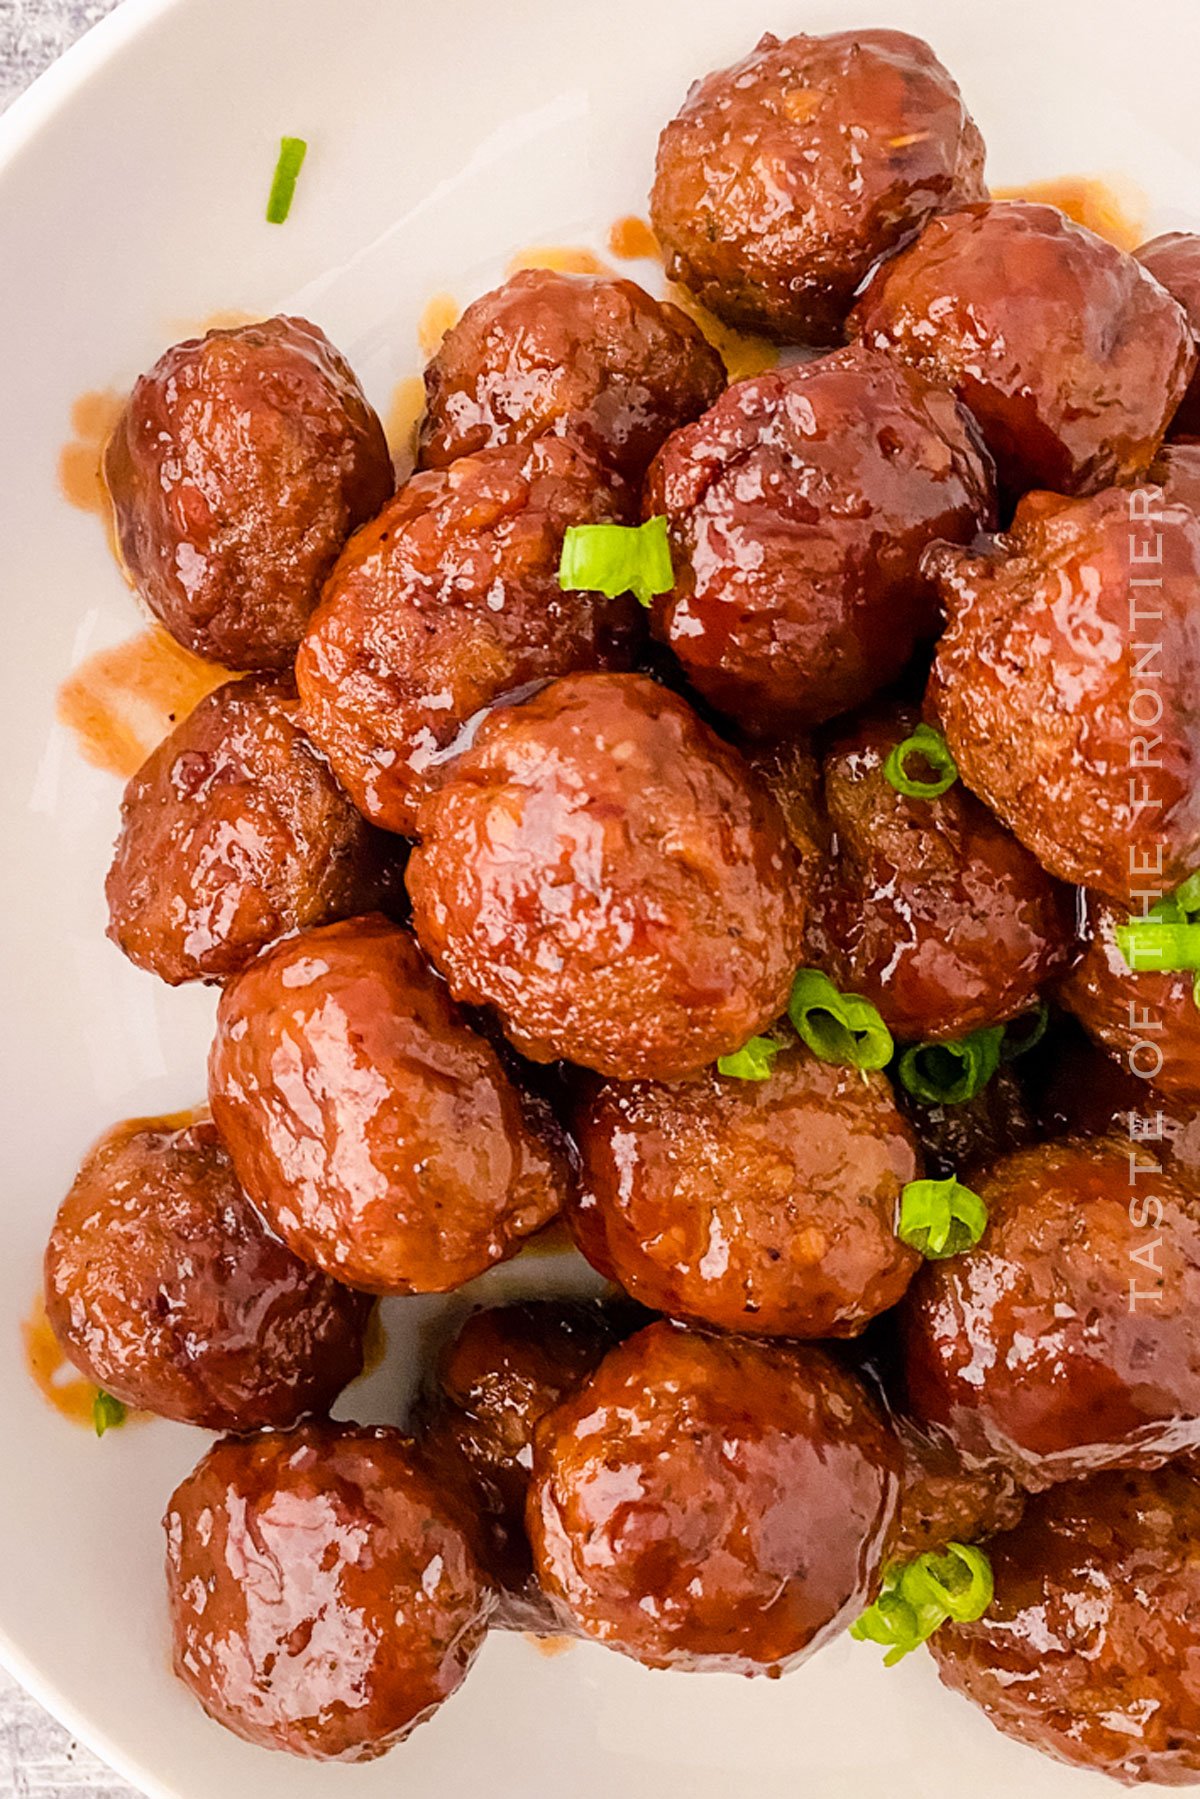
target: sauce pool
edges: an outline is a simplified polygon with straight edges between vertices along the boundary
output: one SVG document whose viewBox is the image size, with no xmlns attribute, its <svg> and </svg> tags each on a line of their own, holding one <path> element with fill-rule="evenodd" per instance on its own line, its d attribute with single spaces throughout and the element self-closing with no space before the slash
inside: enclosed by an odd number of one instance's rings
<svg viewBox="0 0 1200 1799">
<path fill-rule="evenodd" d="M 43 1296 L 39 1294 L 30 1314 L 21 1324 L 27 1370 L 39 1391 L 62 1416 L 74 1423 L 92 1426 L 94 1404 L 98 1389 L 80 1375 L 67 1360 L 48 1319 Z"/>
<path fill-rule="evenodd" d="M 998 200 L 1022 200 L 1055 206 L 1069 217 L 1123 250 L 1132 251 L 1146 241 L 1147 198 L 1131 184 L 1123 181 L 1119 184 L 1094 177 L 1065 176 L 1054 179 L 995 189 L 992 196 Z"/>
<path fill-rule="evenodd" d="M 135 773 L 154 749 L 205 695 L 236 676 L 230 671 L 199 658 L 177 643 L 161 625 L 153 624 L 133 638 L 95 653 L 71 672 L 59 687 L 56 710 L 59 722 L 72 732 L 82 757 L 92 765 L 125 779 Z"/>
</svg>

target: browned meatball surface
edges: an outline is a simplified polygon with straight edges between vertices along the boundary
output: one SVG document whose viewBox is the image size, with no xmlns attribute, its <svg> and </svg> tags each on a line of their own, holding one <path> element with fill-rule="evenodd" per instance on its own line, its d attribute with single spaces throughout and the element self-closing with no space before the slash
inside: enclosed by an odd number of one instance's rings
<svg viewBox="0 0 1200 1799">
<path fill-rule="evenodd" d="M 920 719 L 914 708 L 898 707 L 875 712 L 835 737 L 824 760 L 824 794 L 838 852 L 815 902 L 809 926 L 810 953 L 842 989 L 866 995 L 896 1035 L 910 1040 L 960 1038 L 981 1026 L 1006 1021 L 1032 1006 L 1042 985 L 1065 964 L 1073 932 L 1073 896 L 1044 873 L 1034 858 L 958 780 L 938 798 L 914 798 L 897 791 L 884 772 L 890 752 L 909 738 Z M 919 756 L 907 771 L 925 779 Z"/>
<path fill-rule="evenodd" d="M 296 673 L 308 727 L 363 814 L 389 830 L 413 834 L 420 800 L 445 776 L 466 723 L 483 708 L 526 684 L 581 669 L 629 667 L 642 630 L 637 601 L 562 590 L 558 578 L 565 531 L 572 525 L 621 521 L 632 502 L 624 486 L 571 441 L 549 438 L 524 446 L 496 448 L 412 479 L 373 522 L 354 536 L 335 568 L 297 657 Z"/>
<path fill-rule="evenodd" d="M 661 135 L 650 209 L 655 229 L 668 255 L 669 273 L 693 289 L 718 316 L 794 342 L 834 342 L 857 289 L 873 265 L 943 207 L 983 197 L 984 146 L 956 85 L 924 41 L 897 31 L 865 30 L 785 40 L 766 34 L 749 57 L 694 84 L 683 107 Z"/>
<path fill-rule="evenodd" d="M 671 431 L 701 414 L 725 386 L 725 365 L 694 323 L 677 306 L 657 300 L 629 280 L 529 268 L 473 303 L 447 334 L 425 373 L 427 408 L 420 435 L 419 460 L 423 467 L 441 467 L 495 444 L 521 445 L 546 433 L 570 433 L 633 482 L 639 483 L 654 453 Z"/>
<path fill-rule="evenodd" d="M 263 948 L 287 933 L 373 908 L 383 896 L 391 853 L 361 817 L 301 728 L 299 701 L 289 678 L 261 676 L 226 684 L 205 697 L 154 752 L 127 785 L 122 803 L 121 829 L 106 885 L 110 937 L 132 961 L 174 985 L 194 979 L 219 981 L 247 966 Z"/>
<path fill-rule="evenodd" d="M 917 240 L 881 268 L 851 315 L 850 330 L 869 346 L 894 353 L 954 390 L 975 415 L 996 461 L 1002 487 L 1014 496 L 1036 487 L 1067 494 L 1091 493 L 1146 472 L 1197 367 L 1196 347 L 1185 313 L 1138 261 L 1049 206 L 1015 201 L 977 205 L 934 219 Z"/>
<path fill-rule="evenodd" d="M 1126 1059 L 1118 1060 L 1090 1040 L 1073 1020 L 1066 1020 L 1031 1060 L 1035 1065 L 1028 1076 L 1039 1128 L 1044 1136 L 1076 1135 L 1081 1136 L 1117 1135 L 1128 1140 L 1140 1162 L 1151 1158 L 1162 1161 L 1179 1178 L 1195 1188 L 1200 1184 L 1200 1115 L 1193 1106 L 1167 1100 L 1159 1089 L 1131 1070 Z"/>
<path fill-rule="evenodd" d="M 1143 245 L 1136 253 L 1137 259 L 1185 310 L 1195 338 L 1200 336 L 1200 235 L 1187 233 L 1167 233 Z M 1200 376 L 1195 376 L 1173 419 L 1172 432 L 1200 432 Z"/>
<path fill-rule="evenodd" d="M 1168 503 L 1180 503 L 1200 515 L 1200 439 L 1188 437 L 1165 442 L 1147 476 L 1148 482 L 1162 486 Z"/>
<path fill-rule="evenodd" d="M 1051 873 L 1124 902 L 1148 886 L 1173 889 L 1200 864 L 1200 520 L 1152 489 L 1110 491 L 1078 502 L 1038 493 L 1021 502 L 1011 532 L 970 552 L 941 546 L 926 558 L 940 584 L 950 623 L 939 645 L 929 697 L 964 780 Z"/>
<path fill-rule="evenodd" d="M 1034 1115 L 1026 1099 L 1021 1077 L 1010 1067 L 1001 1067 L 972 1098 L 955 1104 L 929 1103 L 909 1093 L 897 1082 L 898 1100 L 917 1137 L 927 1175 L 940 1180 L 953 1175 L 966 1177 L 1012 1151 L 1035 1142 L 1039 1135 Z"/>
<path fill-rule="evenodd" d="M 659 1321 L 614 1349 L 574 1396 L 544 1418 L 536 1431 L 528 1519 L 536 1566 L 543 1586 L 582 1633 L 653 1667 L 707 1668 L 748 1674 L 783 1672 L 845 1628 L 870 1600 L 891 1539 L 898 1494 L 899 1446 L 856 1379 L 819 1351 L 704 1333 Z"/>
<path fill-rule="evenodd" d="M 465 1538 L 416 1461 L 409 1441 L 393 1430 L 310 1424 L 294 1432 L 218 1442 L 173 1494 L 164 1517 L 175 1670 L 213 1719 L 253 1744 L 324 1760 L 365 1761 L 385 1752 L 428 1718 L 459 1685 L 484 1640 L 492 1599 Z"/>
<path fill-rule="evenodd" d="M 46 1313 L 65 1352 L 86 1377 L 127 1405 L 214 1430 L 242 1431 L 292 1424 L 306 1413 L 323 1412 L 363 1367 L 362 1339 L 371 1303 L 298 1259 L 267 1230 L 245 1196 L 212 1123 L 165 1120 L 132 1121 L 110 1130 L 87 1156 L 55 1220 L 45 1257 Z"/>
<path fill-rule="evenodd" d="M 864 701 L 901 674 L 919 639 L 936 636 L 938 617 L 934 588 L 920 573 L 921 554 L 935 539 L 966 543 L 992 518 L 991 473 L 970 419 L 950 394 L 892 358 L 853 347 L 826 358 L 769 372 L 733 386 L 704 418 L 669 438 L 651 470 L 644 503 L 647 513 L 668 516 L 675 571 L 675 589 L 654 602 L 653 625 L 701 695 L 752 733 L 774 737 L 791 728 L 819 723 Z"/>
<path fill-rule="evenodd" d="M 641 675 L 590 675 L 556 681 L 524 705 L 492 714 L 448 781 L 421 810 L 421 839 L 407 872 L 417 935 L 459 1000 L 494 1007 L 515 1046 L 537 1062 L 563 1058 L 620 1079 L 674 1079 L 731 1052 L 783 1012 L 800 955 L 804 906 L 800 864 L 777 807 L 740 758 L 705 726 L 685 702 Z"/>
<path fill-rule="evenodd" d="M 1176 1468 L 1152 1473 L 1112 1473 L 1060 1487 L 1032 1500 L 1019 1528 L 989 1544 L 996 1596 L 978 1623 L 944 1626 L 930 1643 L 943 1683 L 980 1706 L 997 1729 L 1063 1762 L 1105 1773 L 1127 1784 L 1189 1785 L 1200 1779 L 1200 1494 L 1200 1481 Z"/>
<path fill-rule="evenodd" d="M 278 317 L 175 344 L 139 381 L 105 451 L 104 474 L 112 498 L 122 558 L 140 596 L 173 635 L 194 653 L 236 669 L 280 669 L 289 666 L 323 583 L 350 532 L 377 512 L 393 489 L 393 472 L 383 429 L 347 363 L 317 327 L 301 319 Z"/>
<path fill-rule="evenodd" d="M 887 1077 L 824 1063 L 794 1039 L 781 1046 L 765 1082 L 726 1077 L 712 1069 L 680 1083 L 607 1083 L 598 1089 L 575 1123 L 583 1165 L 582 1188 L 594 1216 L 581 1239 L 585 1254 L 594 1223 L 603 1242 L 603 1260 L 627 1292 L 651 1309 L 753 1334 L 805 1337 L 850 1337 L 901 1298 L 921 1261 L 895 1234 L 902 1188 L 922 1172 L 911 1133 L 898 1112 Z"/>
<path fill-rule="evenodd" d="M 829 852 L 831 835 L 824 800 L 820 762 L 810 741 L 806 737 L 790 736 L 770 743 L 746 738 L 742 747 L 750 767 L 773 795 L 783 815 L 788 832 L 805 866 L 815 875 Z"/>
<path fill-rule="evenodd" d="M 1200 1299 L 1200 1198 L 1169 1173 L 1131 1169 L 1129 1143 L 1105 1139 L 1054 1143 L 1017 1152 L 973 1183 L 990 1211 L 986 1235 L 972 1252 L 925 1266 L 910 1289 L 901 1314 L 908 1399 L 916 1417 L 947 1434 L 961 1453 L 976 1461 L 998 1461 L 1035 1485 L 1116 1466 L 1146 1466 L 1200 1445 L 1200 1338 L 1194 1326 Z"/>
<path fill-rule="evenodd" d="M 1013 1528 L 1021 1517 L 1027 1500 L 1012 1474 L 1000 1467 L 972 1468 L 949 1445 L 935 1441 L 906 1418 L 893 1418 L 903 1453 L 902 1489 L 897 1534 L 891 1560 L 901 1563 L 924 1553 L 942 1551 L 948 1543 L 972 1544 L 985 1541 L 998 1532 Z"/>
<path fill-rule="evenodd" d="M 559 1210 L 568 1174 L 562 1142 L 547 1112 L 513 1083 L 493 1048 L 469 1026 L 406 932 L 377 916 L 324 927 L 281 943 L 225 988 L 209 1068 L 211 1108 L 241 1180 L 272 1228 L 301 1256 L 354 1287 L 394 1293 L 450 1291 L 510 1254 Z"/>
</svg>

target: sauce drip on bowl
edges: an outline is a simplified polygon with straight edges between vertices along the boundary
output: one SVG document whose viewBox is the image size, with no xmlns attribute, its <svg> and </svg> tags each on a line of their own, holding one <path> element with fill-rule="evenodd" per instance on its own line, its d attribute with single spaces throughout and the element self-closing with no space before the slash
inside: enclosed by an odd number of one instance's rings
<svg viewBox="0 0 1200 1799">
<path fill-rule="evenodd" d="M 1055 206 L 1069 217 L 1120 248 L 1131 251 L 1140 246 L 1147 237 L 1145 196 L 1129 182 L 1113 183 L 1097 177 L 1064 176 L 1054 179 L 995 189 L 992 193 L 997 200 L 1022 200 Z"/>
<path fill-rule="evenodd" d="M 60 1346 L 46 1314 L 43 1296 L 39 1293 L 29 1315 L 22 1323 L 22 1330 L 26 1367 L 39 1392 L 64 1417 L 77 1424 L 92 1426 L 93 1407 L 98 1389 L 75 1371 Z"/>
<path fill-rule="evenodd" d="M 74 734 L 81 755 L 92 765 L 126 779 L 138 770 L 151 752 L 208 692 L 236 677 L 230 671 L 193 655 L 155 623 L 133 638 L 95 653 L 70 673 L 59 688 L 56 711 L 59 721 Z"/>
</svg>

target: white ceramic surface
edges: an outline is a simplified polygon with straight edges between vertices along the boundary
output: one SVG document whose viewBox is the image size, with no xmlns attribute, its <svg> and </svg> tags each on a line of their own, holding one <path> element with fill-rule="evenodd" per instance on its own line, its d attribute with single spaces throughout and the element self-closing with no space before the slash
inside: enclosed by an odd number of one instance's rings
<svg viewBox="0 0 1200 1799">
<path fill-rule="evenodd" d="M 167 1671 L 158 1520 L 167 1494 L 204 1447 L 199 1434 L 155 1423 L 96 1440 L 47 1409 L 21 1370 L 19 1326 L 35 1292 L 47 1224 L 85 1146 L 111 1120 L 190 1104 L 200 1096 L 214 998 L 204 990 L 167 991 L 105 943 L 102 880 L 116 819 L 118 783 L 83 764 L 54 719 L 55 687 L 71 665 L 139 624 L 96 523 L 60 498 L 55 467 L 76 395 L 127 381 L 170 341 L 220 309 L 307 311 L 346 350 L 378 405 L 421 364 L 414 333 L 425 300 L 442 289 L 465 301 L 495 278 L 509 253 L 528 243 L 596 241 L 614 216 L 643 209 L 656 133 L 694 75 L 746 50 L 757 33 L 884 23 L 924 32 L 958 77 L 990 144 L 993 181 L 1120 171 L 1146 191 L 1153 228 L 1200 225 L 1200 162 L 1194 104 L 1200 13 L 1189 0 L 815 0 L 471 0 L 128 0 L 0 123 L 0 733 L 3 1229 L 0 1263 L 0 1344 L 7 1359 L 0 1458 L 0 1653 L 27 1685 L 121 1772 L 156 1799 L 284 1799 L 483 1793 L 490 1799 L 736 1799 L 797 1792 L 809 1799 L 1078 1799 L 1115 1790 L 1016 1748 L 939 1687 L 927 1657 L 885 1674 L 872 1647 L 839 1643 L 784 1683 L 653 1674 L 590 1646 L 549 1658 L 521 1638 L 494 1636 L 461 1693 L 394 1755 L 365 1769 L 309 1765 L 248 1748 L 209 1723 Z M 391 1305 L 392 1365 L 353 1393 L 345 1409 L 373 1419 L 397 1418 L 424 1303 Z M 302 133 L 312 145 L 289 224 L 268 228 L 261 210 L 280 133 Z M 537 1286 L 547 1264 L 525 1261 L 507 1279 Z"/>
</svg>

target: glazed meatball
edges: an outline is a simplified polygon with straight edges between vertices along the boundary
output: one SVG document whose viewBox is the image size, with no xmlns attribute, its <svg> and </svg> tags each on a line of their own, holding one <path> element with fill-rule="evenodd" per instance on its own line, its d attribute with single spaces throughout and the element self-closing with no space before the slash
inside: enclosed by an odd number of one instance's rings
<svg viewBox="0 0 1200 1799">
<path fill-rule="evenodd" d="M 884 772 L 890 753 L 910 737 L 919 721 L 916 711 L 901 706 L 873 713 L 835 737 L 824 760 L 824 794 L 838 848 L 836 859 L 818 893 L 809 926 L 809 954 L 842 989 L 866 995 L 897 1037 L 915 1040 L 959 1039 L 979 1027 L 1011 1019 L 1034 1004 L 1040 987 L 1065 964 L 1073 932 L 1073 899 L 958 781 L 936 798 L 909 797 L 895 789 Z M 923 776 L 919 757 L 904 771 Z"/>
<path fill-rule="evenodd" d="M 431 1382 L 419 1401 L 414 1424 L 422 1459 L 443 1499 L 455 1501 L 479 1561 L 500 1589 L 497 1623 L 513 1628 L 555 1632 L 562 1629 L 534 1577 L 525 1521 L 534 1431 L 541 1418 L 566 1398 L 598 1365 L 607 1350 L 634 1327 L 618 1308 L 585 1301 L 537 1300 L 474 1312 L 440 1354 Z"/>
<path fill-rule="evenodd" d="M 1200 862 L 1200 519 L 1165 500 L 1158 488 L 1110 491 L 1078 502 L 1038 493 L 1023 500 L 1010 533 L 970 552 L 939 546 L 925 560 L 940 584 L 951 622 L 939 644 L 929 697 L 965 782 L 1052 874 L 1128 904 L 1145 887 L 1175 888 Z"/>
<path fill-rule="evenodd" d="M 109 1132 L 87 1157 L 58 1213 L 45 1256 L 46 1313 L 66 1354 L 87 1378 L 129 1406 L 216 1431 L 290 1426 L 306 1413 L 323 1412 L 363 1366 L 362 1339 L 371 1303 L 298 1259 L 266 1229 L 246 1197 L 211 1122 L 132 1121 Z"/>
<path fill-rule="evenodd" d="M 1164 444 L 1153 464 L 1147 478 L 1149 482 L 1161 486 L 1169 504 L 1182 504 L 1200 516 L 1200 439 L 1182 438 Z"/>
<path fill-rule="evenodd" d="M 956 1103 L 929 1103 L 910 1094 L 898 1083 L 898 1100 L 917 1138 L 927 1175 L 939 1180 L 954 1176 L 964 1176 L 1038 1140 L 1037 1128 L 1019 1075 L 1010 1067 L 1001 1067 L 972 1098 Z"/>
<path fill-rule="evenodd" d="M 376 513 L 393 490 L 392 468 L 383 429 L 347 363 L 318 328 L 301 319 L 278 317 L 175 344 L 137 383 L 105 451 L 104 466 L 123 562 L 140 597 L 180 642 L 199 655 L 236 669 L 288 668 L 321 588 L 349 533 Z"/>
<path fill-rule="evenodd" d="M 301 728 L 296 690 L 287 678 L 261 676 L 226 684 L 205 697 L 154 752 L 126 787 L 114 859 L 108 875 L 109 936 L 133 962 L 174 985 L 191 980 L 221 980 L 245 968 L 263 948 L 287 933 L 374 908 L 386 893 L 389 854 L 352 805 Z"/>
<path fill-rule="evenodd" d="M 795 1040 L 779 1047 L 768 1080 L 750 1082 L 710 1071 L 678 1083 L 608 1083 L 599 1088 L 578 1118 L 575 1132 L 583 1162 L 582 1204 L 594 1214 L 580 1240 L 586 1254 L 594 1227 L 603 1241 L 602 1264 L 634 1298 L 654 1310 L 752 1334 L 803 1337 L 853 1337 L 873 1316 L 898 1303 L 921 1261 L 895 1234 L 902 1188 L 921 1173 L 913 1138 L 897 1110 L 887 1077 L 822 1062 Z"/>
<path fill-rule="evenodd" d="M 804 906 L 799 862 L 777 808 L 737 754 L 705 727 L 685 702 L 642 676 L 592 675 L 556 681 L 528 704 L 490 716 L 449 780 L 421 810 L 422 838 L 407 873 L 417 934 L 459 1000 L 493 1007 L 517 1048 L 537 1062 L 563 1058 L 619 1079 L 674 1079 L 733 1051 L 783 1012 L 800 954 Z"/>
<path fill-rule="evenodd" d="M 1181 233 L 1167 233 L 1142 246 L 1136 253 L 1137 259 L 1182 307 L 1188 318 L 1194 338 L 1200 335 L 1200 235 Z M 1200 432 L 1200 377 L 1195 376 L 1174 417 L 1171 428 L 1175 432 Z"/>
<path fill-rule="evenodd" d="M 565 532 L 571 525 L 620 521 L 631 503 L 624 486 L 571 441 L 549 438 L 524 446 L 491 448 L 448 469 L 415 476 L 372 523 L 354 536 L 336 566 L 298 654 L 296 674 L 309 728 L 362 813 L 382 827 L 412 835 L 421 798 L 443 778 L 473 714 L 528 684 L 580 669 L 630 667 L 641 630 L 637 601 L 562 590 L 558 576 Z"/>
<path fill-rule="evenodd" d="M 998 1467 L 974 1468 L 965 1463 L 949 1445 L 938 1442 L 902 1416 L 893 1419 L 903 1454 L 902 1486 L 898 1527 L 891 1560 L 902 1563 L 924 1553 L 942 1551 L 948 1543 L 974 1544 L 1017 1525 L 1025 1508 L 1025 1495 L 1010 1472 Z"/>
<path fill-rule="evenodd" d="M 1160 1160 L 1178 1178 L 1195 1188 L 1200 1184 L 1200 1114 L 1190 1105 L 1166 1099 L 1159 1089 L 1131 1070 L 1126 1059 L 1118 1061 L 1100 1049 L 1072 1019 L 1066 1019 L 1030 1060 L 1035 1064 L 1029 1075 L 1038 1125 L 1044 1136 L 1123 1136 L 1134 1148 L 1139 1160 Z"/>
<path fill-rule="evenodd" d="M 650 472 L 644 508 L 669 519 L 676 587 L 654 603 L 653 625 L 701 695 L 751 733 L 770 737 L 827 719 L 864 701 L 901 674 L 919 639 L 935 637 L 939 620 L 933 586 L 919 574 L 921 554 L 936 539 L 965 544 L 992 518 L 990 465 L 978 446 L 973 424 L 952 396 L 893 359 L 854 347 L 823 359 L 772 371 L 730 388 L 707 416 L 668 439 Z"/>
<path fill-rule="evenodd" d="M 1104 1773 L 1128 1784 L 1186 1785 L 1200 1779 L 1200 1569 L 1195 1547 L 1200 1533 L 1200 1482 L 1180 1470 L 1165 1468 L 1155 1473 L 1112 1473 L 1054 1489 L 1031 1502 L 1020 1527 L 988 1545 L 996 1589 L 993 1603 L 978 1622 L 939 1629 L 930 1644 L 943 1683 L 980 1706 L 997 1729 L 1062 1761 Z"/>
<path fill-rule="evenodd" d="M 905 1299 L 902 1320 L 907 1396 L 915 1417 L 946 1433 L 958 1450 L 973 1462 L 999 1461 L 1032 1486 L 1116 1466 L 1147 1466 L 1200 1445 L 1200 1341 L 1194 1323 L 1200 1300 L 1200 1199 L 1172 1175 L 1131 1157 L 1128 1141 L 1063 1141 L 1016 1152 L 974 1183 L 990 1214 L 984 1240 L 972 1253 L 925 1265 Z"/>
<path fill-rule="evenodd" d="M 449 1292 L 513 1252 L 560 1209 L 567 1173 L 564 1149 L 548 1114 L 510 1078 L 494 1048 L 470 1028 L 407 934 L 379 916 L 323 927 L 281 943 L 228 985 L 222 997 L 209 1069 L 211 1108 L 241 1181 L 269 1224 L 300 1256 L 353 1286 L 385 1293 Z"/>
<path fill-rule="evenodd" d="M 325 1424 L 217 1443 L 172 1495 L 164 1520 L 175 1671 L 213 1719 L 251 1743 L 323 1760 L 365 1761 L 395 1746 L 456 1690 L 482 1644 L 493 1600 L 466 1539 L 418 1464 L 408 1440 L 391 1430 Z"/>
<path fill-rule="evenodd" d="M 712 1335 L 659 1321 L 611 1352 L 575 1395 L 543 1419 L 536 1433 L 527 1519 L 539 1578 L 564 1616 L 582 1633 L 649 1665 L 746 1673 L 782 1673 L 846 1627 L 871 1599 L 891 1539 L 898 1495 L 899 1446 L 857 1380 L 818 1350 Z"/>
<path fill-rule="evenodd" d="M 978 205 L 934 219 L 919 238 L 880 269 L 852 314 L 849 329 L 870 347 L 892 352 L 955 391 L 976 417 L 996 462 L 1002 488 L 1015 497 L 1034 487 L 1076 496 L 1142 476 L 1153 459 L 1197 365 L 1196 345 L 1182 310 L 1134 258 L 1046 205 L 998 202 Z"/>
<path fill-rule="evenodd" d="M 824 801 L 820 763 L 810 742 L 804 737 L 790 736 L 771 743 L 748 739 L 742 743 L 743 752 L 753 772 L 768 788 L 782 812 L 788 832 L 807 870 L 811 870 L 815 878 L 830 849 L 830 828 Z"/>
<path fill-rule="evenodd" d="M 495 444 L 522 445 L 546 433 L 569 433 L 633 482 L 639 484 L 652 457 L 669 432 L 704 412 L 725 386 L 724 364 L 693 322 L 675 306 L 655 299 L 629 280 L 528 269 L 473 303 L 446 336 L 425 373 L 427 409 L 420 436 L 420 465 L 441 468 Z"/>
<path fill-rule="evenodd" d="M 897 31 L 868 30 L 781 41 L 768 33 L 748 58 L 697 83 L 660 138 L 650 212 L 672 276 L 689 286 L 721 318 L 794 342 L 835 342 L 854 295 L 871 268 L 941 208 L 983 197 L 984 145 L 953 81 L 925 42 Z"/>
</svg>

